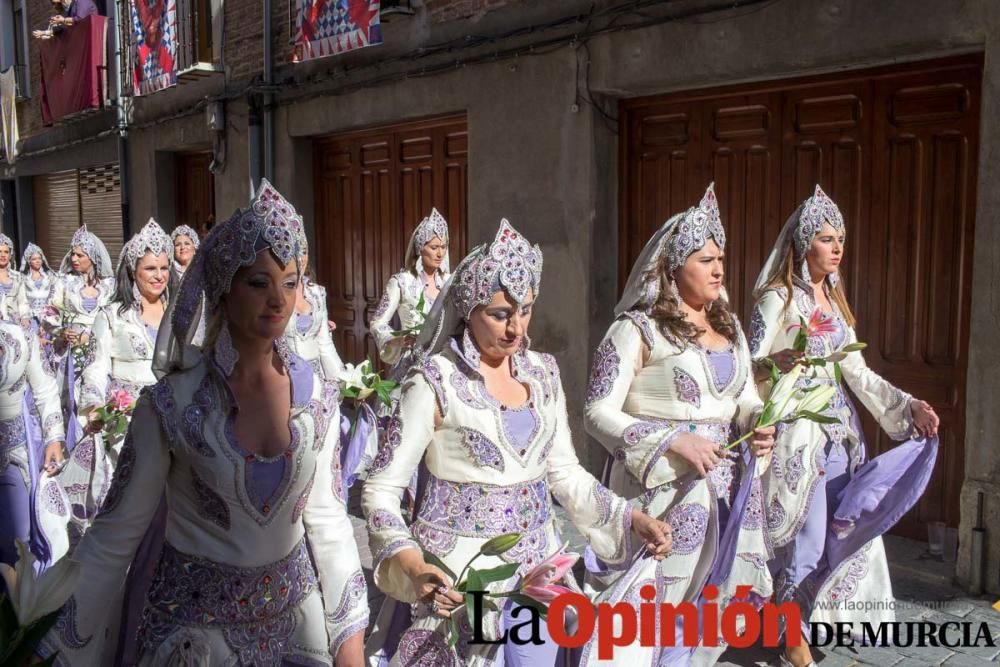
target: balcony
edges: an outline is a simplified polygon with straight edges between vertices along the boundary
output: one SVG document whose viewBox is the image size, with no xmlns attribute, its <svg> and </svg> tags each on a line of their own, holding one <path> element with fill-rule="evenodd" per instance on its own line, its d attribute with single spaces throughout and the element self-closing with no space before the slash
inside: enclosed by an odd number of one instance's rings
<svg viewBox="0 0 1000 667">
<path fill-rule="evenodd" d="M 103 109 L 108 103 L 107 31 L 109 22 L 106 16 L 92 15 L 76 24 L 61 31 L 51 38 L 40 42 L 39 47 L 41 66 L 41 105 L 43 121 L 47 126 L 57 122 L 66 122 Z"/>
<path fill-rule="evenodd" d="M 216 36 L 216 30 L 221 31 L 221 5 L 213 7 L 215 0 L 177 0 L 175 14 L 161 13 L 159 18 L 148 13 L 151 9 L 141 6 L 142 16 L 136 14 L 136 4 L 125 4 L 123 11 L 131 12 L 130 48 L 134 95 L 146 95 L 172 86 L 222 74 L 222 70 L 216 65 L 220 60 L 217 44 L 221 42 L 221 34 Z"/>
</svg>

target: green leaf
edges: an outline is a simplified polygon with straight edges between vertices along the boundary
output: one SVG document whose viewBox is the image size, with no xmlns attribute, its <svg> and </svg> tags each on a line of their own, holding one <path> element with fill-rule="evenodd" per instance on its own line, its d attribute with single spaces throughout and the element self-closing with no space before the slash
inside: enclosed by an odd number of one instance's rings
<svg viewBox="0 0 1000 667">
<path fill-rule="evenodd" d="M 827 362 L 824 358 L 817 357 L 809 360 L 809 364 L 815 366 L 821 367 L 825 367 Z"/>
<path fill-rule="evenodd" d="M 518 593 L 515 593 L 510 596 L 513 601 L 520 606 L 531 607 L 539 611 L 540 614 L 543 619 L 547 618 L 548 609 L 546 605 L 526 595 Z"/>
<path fill-rule="evenodd" d="M 840 385 L 843 381 L 843 375 L 841 366 L 839 362 L 834 364 L 834 373 L 836 381 Z"/>
<path fill-rule="evenodd" d="M 856 342 L 844 346 L 841 351 L 846 352 L 851 352 L 863 350 L 867 347 L 867 344 L 863 342 Z"/>
<path fill-rule="evenodd" d="M 477 571 L 480 581 L 485 584 L 504 581 L 510 578 L 517 572 L 519 565 L 516 563 L 511 563 L 492 568 Z"/>
<path fill-rule="evenodd" d="M 379 400 L 388 408 L 392 408 L 392 401 L 390 392 L 385 390 L 383 386 L 380 385 L 375 387 L 375 392 Z"/>
<path fill-rule="evenodd" d="M 457 577 L 454 573 L 442 560 L 432 553 L 426 550 L 423 550 L 423 554 L 425 562 L 435 566 L 442 570 L 446 574 L 455 582 Z M 455 583 L 461 583 L 460 581 Z"/>
<path fill-rule="evenodd" d="M 347 398 L 358 398 L 361 389 L 351 386 L 353 387 L 347 387 L 342 391 L 342 395 Z"/>
<path fill-rule="evenodd" d="M 466 591 L 464 599 L 465 607 L 467 616 L 470 620 L 475 618 L 475 609 L 474 611 L 475 597 L 470 593 L 474 591 L 485 591 L 485 584 L 480 578 L 480 574 L 478 570 L 470 568 L 467 575 L 468 586 L 466 587 Z"/>
<path fill-rule="evenodd" d="M 840 423 L 840 420 L 836 418 L 809 411 L 801 411 L 796 416 L 807 419 L 814 422 L 824 424 L 833 424 Z"/>
<path fill-rule="evenodd" d="M 117 421 L 114 428 L 113 435 L 118 436 L 123 435 L 127 429 L 127 421 L 122 415 Z"/>
<path fill-rule="evenodd" d="M 771 363 L 769 372 L 772 385 L 777 383 L 779 380 L 781 375 L 779 370 L 775 364 Z"/>
<path fill-rule="evenodd" d="M 447 639 L 449 647 L 454 648 L 457 644 L 459 637 L 459 632 L 456 618 L 454 614 L 449 619 L 448 625 L 449 627 L 448 637 Z"/>
<path fill-rule="evenodd" d="M 28 626 L 21 629 L 20 636 L 15 638 L 15 644 L 7 653 L 4 664 L 15 665 L 24 664 L 36 651 L 38 646 L 43 638 L 58 620 L 61 610 L 57 610 L 44 616 Z"/>
</svg>

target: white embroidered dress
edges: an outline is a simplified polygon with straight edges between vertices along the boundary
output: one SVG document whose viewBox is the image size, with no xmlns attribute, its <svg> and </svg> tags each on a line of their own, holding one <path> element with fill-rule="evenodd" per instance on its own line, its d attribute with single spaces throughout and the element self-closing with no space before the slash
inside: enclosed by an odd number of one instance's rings
<svg viewBox="0 0 1000 667">
<path fill-rule="evenodd" d="M 489 586 L 491 590 L 511 590 L 519 577 L 564 544 L 554 526 L 552 496 L 556 498 L 597 553 L 611 562 L 619 562 L 627 556 L 631 509 L 625 500 L 613 495 L 580 465 L 572 443 L 559 371 L 552 356 L 522 349 L 511 358 L 515 378 L 529 387 L 530 396 L 524 408 L 506 409 L 489 394 L 478 371 L 479 355 L 467 334 L 460 345 L 457 339 L 411 371 L 403 385 L 402 396 L 365 485 L 362 498 L 374 557 L 374 580 L 385 594 L 409 604 L 417 600 L 410 581 L 391 557 L 402 550 L 416 547 L 431 551 L 457 573 L 489 538 L 514 531 L 524 534 L 519 545 L 498 557 L 480 557 L 476 567 L 488 568 L 507 563 L 521 563 L 517 574 L 509 581 Z M 416 605 L 414 621 L 402 636 L 391 664 L 412 664 L 423 656 L 428 664 L 486 665 L 499 659 L 496 646 L 470 646 L 461 638 L 455 651 L 445 641 L 446 622 Z M 414 523 L 408 527 L 400 510 L 400 496 L 422 459 L 431 475 Z M 496 638 L 500 627 L 500 613 L 487 611 L 483 621 L 484 635 Z M 435 430 L 435 409 L 443 414 L 443 423 Z M 468 623 L 463 620 L 462 631 L 469 632 Z"/>
<path fill-rule="evenodd" d="M 340 371 L 344 370 L 344 364 L 334 345 L 328 325 L 328 316 L 325 287 L 307 281 L 304 287 L 304 297 L 311 307 L 310 313 L 300 313 L 294 310 L 285 331 L 285 337 L 293 352 L 308 362 L 316 372 L 326 379 L 335 380 Z"/>
<path fill-rule="evenodd" d="M 394 338 L 391 323 L 394 315 L 398 315 L 401 330 L 409 329 L 422 323 L 423 319 L 429 312 L 434 302 L 433 298 L 424 296 L 423 309 L 418 308 L 425 286 L 423 279 L 410 270 L 401 270 L 389 279 L 377 308 L 370 322 L 370 328 L 379 350 L 382 361 L 388 364 L 396 364 L 404 356 L 402 347 L 388 345 Z M 440 271 L 435 274 L 436 286 L 440 289 L 451 275 Z"/>
<path fill-rule="evenodd" d="M 229 665 L 329 664 L 343 640 L 366 627 L 368 614 L 366 588 L 358 553 L 344 503 L 339 471 L 338 393 L 335 386 L 317 379 L 307 364 L 284 350 L 280 341 L 276 344 L 292 377 L 291 444 L 275 461 L 285 460 L 279 484 L 269 499 L 258 497 L 251 465 L 272 462 L 244 451 L 231 431 L 236 408 L 226 377 L 234 362 L 233 354 L 217 345 L 212 360 L 202 357 L 192 368 L 169 374 L 142 394 L 119 458 L 119 466 L 102 510 L 71 558 L 51 571 L 62 579 L 56 588 L 72 594 L 59 621 L 42 643 L 45 656 L 58 649 L 57 665 L 98 665 L 108 617 L 108 602 L 121 586 L 133 554 L 159 504 L 161 489 L 165 488 L 168 507 L 165 545 L 148 594 L 139 634 L 141 665 L 196 664 Z"/>
<path fill-rule="evenodd" d="M 780 550 L 792 543 L 805 523 L 813 496 L 819 490 L 825 494 L 824 449 L 829 439 L 846 446 L 851 472 L 867 459 L 860 422 L 855 407 L 841 385 L 825 413 L 840 420 L 840 424 L 822 425 L 804 419 L 779 428 L 772 458 L 763 477 L 768 528 L 775 548 Z M 884 604 L 833 609 L 821 601 L 851 599 L 881 601 L 891 598 L 891 585 L 882 539 L 878 537 L 867 543 L 854 557 L 846 559 L 829 578 L 818 593 L 812 621 L 893 622 L 895 613 Z M 817 306 L 811 287 L 796 277 L 791 303 L 785 311 L 786 288 L 769 289 L 763 293 L 753 309 L 750 330 L 750 350 L 755 362 L 780 351 L 792 348 L 796 332 L 787 328 L 804 318 L 807 322 Z M 911 432 L 910 395 L 893 386 L 868 367 L 860 351 L 850 352 L 840 364 L 844 382 L 891 438 L 898 441 L 906 439 Z M 807 355 L 825 357 L 858 340 L 854 329 L 845 322 L 834 303 L 835 332 L 809 338 Z M 832 365 L 816 369 L 819 381 L 837 385 Z M 795 592 L 779 578 L 776 582 L 779 597 L 793 597 Z"/>
<path fill-rule="evenodd" d="M 749 429 L 762 405 L 753 383 L 746 341 L 740 333 L 738 342 L 725 351 L 713 352 L 696 345 L 679 345 L 665 337 L 647 313 L 629 310 L 612 324 L 595 354 L 585 409 L 587 431 L 602 443 L 612 457 L 609 488 L 632 501 L 649 515 L 665 519 L 673 529 L 673 551 L 664 561 L 640 560 L 624 573 L 613 570 L 591 583 L 600 590 L 599 601 L 640 603 L 639 590 L 645 584 L 655 585 L 658 603 L 678 603 L 698 599 L 720 552 L 718 515 L 720 499 L 731 517 L 736 512 L 732 501 L 748 469 L 743 462 L 724 460 L 703 480 L 688 463 L 669 449 L 678 435 L 690 432 L 723 446 Z M 729 574 L 719 583 L 719 608 L 734 596 L 737 584 L 751 586 L 756 603 L 769 598 L 773 589 L 766 564 L 770 554 L 766 540 L 759 476 L 749 481 L 749 495 L 731 559 Z M 659 648 L 638 645 L 616 648 L 614 664 L 636 666 L 660 664 Z M 589 645 L 584 652 L 584 664 L 597 660 Z M 712 355 L 728 356 L 726 363 L 713 363 Z M 649 358 L 642 364 L 641 350 L 645 343 Z M 700 656 L 713 663 L 713 656 Z"/>
</svg>

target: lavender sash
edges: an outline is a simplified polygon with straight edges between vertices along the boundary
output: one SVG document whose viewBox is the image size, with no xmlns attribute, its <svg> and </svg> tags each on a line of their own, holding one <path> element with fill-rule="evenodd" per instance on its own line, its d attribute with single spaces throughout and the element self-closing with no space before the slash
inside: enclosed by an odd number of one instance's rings
<svg viewBox="0 0 1000 667">
<path fill-rule="evenodd" d="M 351 415 L 343 415 L 341 421 L 341 442 L 347 445 L 342 447 L 340 454 L 341 458 L 343 481 L 345 492 L 357 481 L 360 472 L 358 469 L 366 450 L 368 440 L 371 435 L 377 433 L 377 418 L 371 407 L 366 403 L 362 403 L 357 410 L 347 409 L 353 413 L 353 420 L 356 424 L 353 435 L 351 434 L 352 422 Z"/>
</svg>

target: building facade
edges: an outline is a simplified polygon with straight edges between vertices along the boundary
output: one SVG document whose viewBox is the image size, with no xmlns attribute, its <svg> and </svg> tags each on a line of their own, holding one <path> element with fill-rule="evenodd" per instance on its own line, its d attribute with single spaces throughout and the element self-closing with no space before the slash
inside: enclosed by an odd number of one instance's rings
<svg viewBox="0 0 1000 667">
<path fill-rule="evenodd" d="M 995 346 L 1000 304 L 990 293 L 1000 282 L 1000 193 L 996 188 L 1000 142 L 1000 6 L 990 0 L 672 0 L 641 3 L 503 0 L 418 0 L 382 3 L 381 45 L 301 62 L 295 60 L 295 2 L 272 0 L 186 3 L 177 6 L 192 17 L 177 86 L 127 99 L 125 120 L 111 107 L 46 128 L 38 110 L 38 44 L 28 43 L 32 98 L 17 103 L 22 149 L 14 162 L 0 163 L 5 195 L 5 227 L 15 225 L 19 243 L 36 238 L 57 245 L 75 221 L 99 220 L 111 234 L 115 216 L 108 193 L 126 192 L 125 225 L 135 230 L 151 215 L 168 228 L 181 223 L 205 227 L 247 202 L 252 183 L 266 175 L 296 204 L 311 231 L 313 263 L 328 291 L 340 348 L 349 361 L 375 354 L 366 325 L 389 275 L 397 269 L 409 231 L 433 204 L 452 222 L 454 256 L 488 239 L 503 216 L 543 247 L 547 268 L 532 326 L 532 344 L 559 359 L 582 459 L 599 471 L 606 453 L 579 427 L 590 356 L 607 326 L 630 264 L 652 231 L 667 217 L 694 204 L 706 185 L 715 180 L 730 241 L 727 285 L 739 313 L 746 315 L 751 283 L 784 220 L 818 181 L 840 204 L 848 224 L 847 282 L 870 364 L 899 386 L 934 403 L 944 422 L 938 469 L 925 498 L 897 530 L 926 540 L 926 522 L 938 519 L 960 528 L 959 579 L 969 581 L 969 540 L 982 494 L 987 527 L 1000 520 L 1000 414 L 993 406 L 1000 352 Z M 989 590 L 1000 593 L 1000 531 L 990 531 L 984 581 Z M 26 6 L 31 26 L 43 24 L 49 7 L 41 0 L 2 0 Z M 867 424 L 875 451 L 890 446 Z"/>
</svg>

